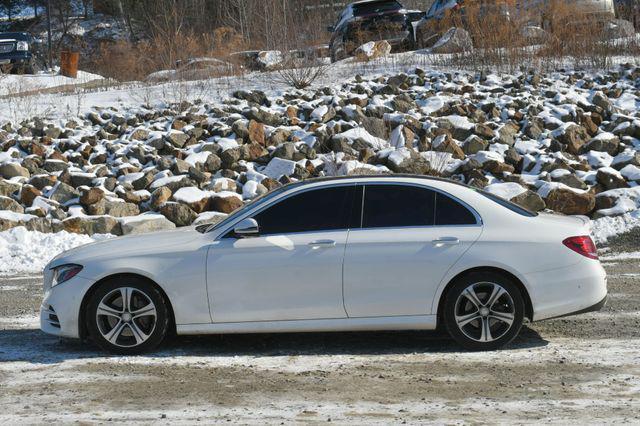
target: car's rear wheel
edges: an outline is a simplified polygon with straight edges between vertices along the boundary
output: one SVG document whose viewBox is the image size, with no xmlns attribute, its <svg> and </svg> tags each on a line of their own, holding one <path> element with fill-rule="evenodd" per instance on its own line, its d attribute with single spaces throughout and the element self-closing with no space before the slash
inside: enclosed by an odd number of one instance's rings
<svg viewBox="0 0 640 426">
<path fill-rule="evenodd" d="M 479 272 L 469 274 L 456 282 L 446 295 L 443 315 L 448 332 L 465 349 L 478 351 L 499 349 L 512 341 L 519 333 L 523 324 L 525 308 L 523 297 L 519 288 L 514 282 L 505 276 L 491 272 Z"/>
<path fill-rule="evenodd" d="M 85 318 L 86 328 L 92 341 L 105 350 L 120 354 L 136 354 L 154 349 L 163 341 L 169 329 L 169 311 L 164 297 L 157 288 L 145 280 L 133 277 L 110 280 L 102 284 L 91 296 L 89 300 Z"/>
</svg>

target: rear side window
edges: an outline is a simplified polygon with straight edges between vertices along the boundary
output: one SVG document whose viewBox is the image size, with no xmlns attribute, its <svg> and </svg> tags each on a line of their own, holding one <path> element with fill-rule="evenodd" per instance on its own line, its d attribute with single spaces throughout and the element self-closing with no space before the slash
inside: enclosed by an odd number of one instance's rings
<svg viewBox="0 0 640 426">
<path fill-rule="evenodd" d="M 355 187 L 351 186 L 334 187 L 312 190 L 293 195 L 260 212 L 253 217 L 259 224 L 261 235 L 285 234 L 304 232 L 313 232 L 346 229 L 349 221 Z"/>
<path fill-rule="evenodd" d="M 477 224 L 477 220 L 474 214 L 469 209 L 459 202 L 448 196 L 437 192 L 436 198 L 435 219 L 435 224 L 438 226 L 448 226 L 473 225 Z"/>
<path fill-rule="evenodd" d="M 431 190 L 412 186 L 394 185 L 366 185 L 364 199 L 363 222 L 363 228 L 407 227 L 424 226 L 433 226 L 434 222 L 435 192 Z"/>
</svg>

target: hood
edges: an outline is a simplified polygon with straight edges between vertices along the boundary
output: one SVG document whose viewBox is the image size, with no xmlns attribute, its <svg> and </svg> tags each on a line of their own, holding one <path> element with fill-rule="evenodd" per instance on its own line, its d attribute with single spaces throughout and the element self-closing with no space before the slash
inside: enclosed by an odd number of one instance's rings
<svg viewBox="0 0 640 426">
<path fill-rule="evenodd" d="M 190 243 L 195 238 L 202 235 L 193 228 L 183 228 L 175 230 L 138 235 L 131 235 L 122 237 L 118 237 L 78 247 L 64 252 L 56 257 L 48 264 L 46 269 L 66 264 L 82 264 L 97 258 L 101 259 L 118 258 L 131 254 L 138 254 L 142 252 L 152 254 L 154 250 L 161 250 L 169 246 L 177 248 L 182 244 Z"/>
</svg>

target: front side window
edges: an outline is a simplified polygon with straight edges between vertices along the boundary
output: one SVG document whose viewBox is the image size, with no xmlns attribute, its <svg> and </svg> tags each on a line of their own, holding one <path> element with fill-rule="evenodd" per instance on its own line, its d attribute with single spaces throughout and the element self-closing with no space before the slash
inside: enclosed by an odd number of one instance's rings
<svg viewBox="0 0 640 426">
<path fill-rule="evenodd" d="M 306 191 L 293 195 L 278 202 L 253 216 L 258 223 L 261 235 L 286 234 L 304 232 L 314 232 L 347 229 L 349 220 L 355 187 L 351 185 L 317 189 Z"/>
<path fill-rule="evenodd" d="M 363 228 L 372 228 L 401 227 L 434 226 L 435 192 L 429 189 L 412 186 L 394 185 L 367 185 L 365 189 L 363 219 Z"/>
</svg>

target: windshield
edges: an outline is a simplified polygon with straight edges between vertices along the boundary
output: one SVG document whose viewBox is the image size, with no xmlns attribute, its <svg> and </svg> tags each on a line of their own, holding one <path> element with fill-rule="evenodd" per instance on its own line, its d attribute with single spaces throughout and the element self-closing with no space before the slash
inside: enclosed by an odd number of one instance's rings
<svg viewBox="0 0 640 426">
<path fill-rule="evenodd" d="M 224 227 L 231 223 L 250 209 L 259 205 L 271 199 L 275 196 L 283 192 L 287 186 L 282 186 L 272 191 L 262 195 L 249 202 L 242 207 L 232 213 L 223 220 L 215 224 L 208 225 L 204 225 L 201 227 L 199 227 L 199 231 L 203 233 L 207 233 Z"/>
</svg>

